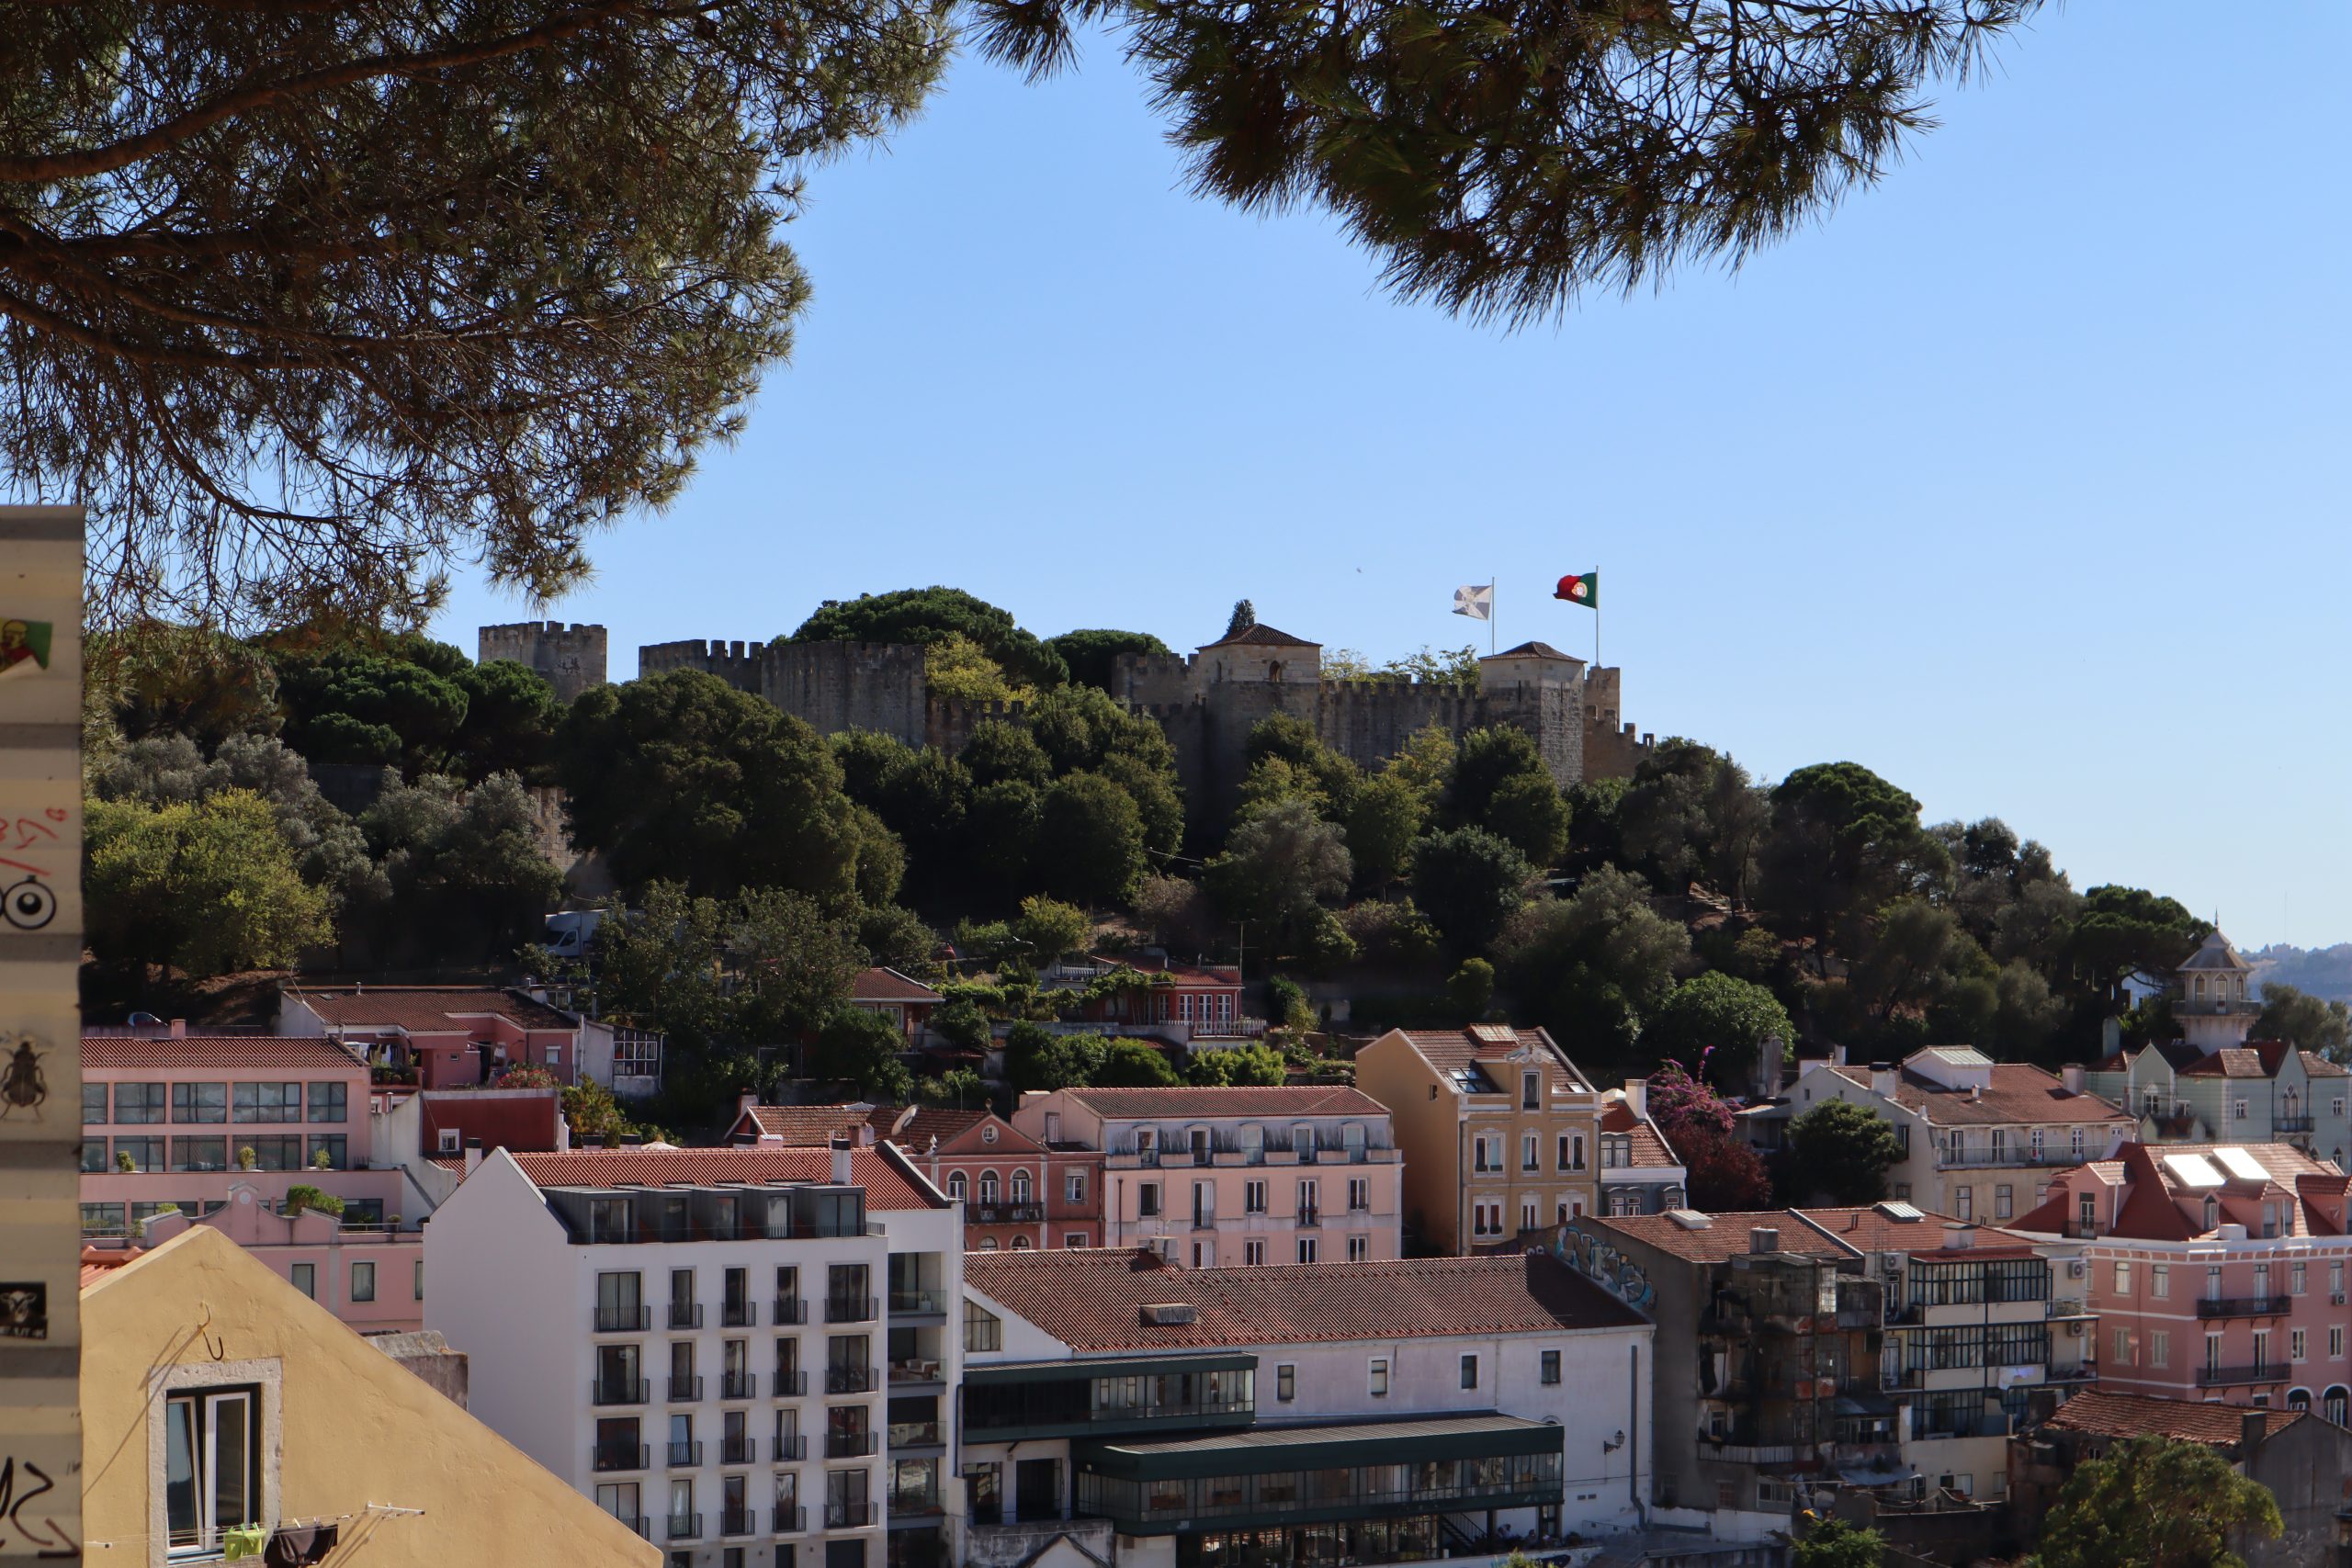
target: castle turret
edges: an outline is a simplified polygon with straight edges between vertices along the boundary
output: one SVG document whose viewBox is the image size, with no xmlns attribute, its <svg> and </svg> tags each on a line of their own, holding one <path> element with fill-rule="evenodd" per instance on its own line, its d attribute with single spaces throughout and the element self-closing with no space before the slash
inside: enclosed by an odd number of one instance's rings
<svg viewBox="0 0 2352 1568">
<path fill-rule="evenodd" d="M 568 705 L 587 690 L 607 683 L 607 634 L 605 626 L 548 621 L 522 623 L 481 627 L 478 634 L 478 658 L 482 663 L 503 659 L 526 665 L 549 682 L 560 700 Z"/>
<path fill-rule="evenodd" d="M 1200 648 L 1193 670 L 1202 684 L 1242 682 L 1314 686 L 1321 680 L 1320 645 L 1255 622 L 1249 626 Z"/>
<path fill-rule="evenodd" d="M 2216 928 L 2177 971 L 2177 991 L 2171 1007 L 2188 1042 L 2208 1056 L 2224 1048 L 2243 1045 L 2249 1037 L 2262 1005 L 2252 994 L 2252 965 L 2237 953 L 2224 934 Z"/>
</svg>

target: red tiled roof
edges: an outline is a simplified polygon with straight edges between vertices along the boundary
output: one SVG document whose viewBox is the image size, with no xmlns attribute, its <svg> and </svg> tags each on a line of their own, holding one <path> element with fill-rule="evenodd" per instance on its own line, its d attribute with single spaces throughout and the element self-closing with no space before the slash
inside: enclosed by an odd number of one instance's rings
<svg viewBox="0 0 2352 1568">
<path fill-rule="evenodd" d="M 288 992 L 328 1023 L 347 1029 L 396 1028 L 411 1032 L 446 1032 L 463 1029 L 465 1018 L 497 1015 L 526 1030 L 577 1030 L 578 1024 L 571 1016 L 519 992 L 491 987 L 452 988 L 420 987 L 379 987 L 355 991 L 292 989 Z"/>
<path fill-rule="evenodd" d="M 863 1102 L 853 1104 L 784 1106 L 754 1105 L 746 1112 L 752 1120 L 761 1136 L 779 1138 L 788 1146 L 825 1148 L 833 1135 L 856 1136 L 867 1123 L 868 1113 L 876 1108 Z"/>
<path fill-rule="evenodd" d="M 2094 1095 L 2069 1092 L 2056 1076 L 2024 1064 L 1994 1064 L 1990 1070 L 1991 1083 L 1978 1098 L 1968 1090 L 1951 1089 L 1907 1068 L 1901 1070 L 1894 1098 L 1903 1107 L 1922 1112 L 1931 1124 L 1941 1126 L 2001 1124 L 2131 1122 L 2133 1119 L 2116 1106 Z M 1871 1074 L 1866 1066 L 1834 1066 L 1833 1071 L 1861 1087 L 1869 1087 Z"/>
<path fill-rule="evenodd" d="M 1207 645 L 1201 645 L 1204 649 L 1234 646 L 1284 646 L 1318 648 L 1322 645 L 1294 637 L 1261 623 L 1255 623 L 1238 633 L 1224 636 Z"/>
<path fill-rule="evenodd" d="M 1351 1086 L 1283 1086 L 1195 1087 L 1076 1089 L 1060 1091 L 1103 1118 L 1258 1116 L 1261 1117 L 1349 1116 L 1386 1119 L 1388 1108 Z"/>
<path fill-rule="evenodd" d="M 1679 1168 L 1681 1163 L 1652 1123 L 1634 1113 L 1630 1105 L 1621 1099 L 1611 1102 L 1599 1120 L 1599 1131 L 1609 1134 L 1632 1133 L 1629 1147 L 1630 1165 L 1638 1168 Z"/>
<path fill-rule="evenodd" d="M 831 1153 L 818 1149 L 741 1146 L 667 1150 L 611 1150 L 510 1154 L 526 1175 L 540 1188 L 687 1185 L 824 1183 L 831 1179 Z M 851 1183 L 865 1189 L 869 1211 L 925 1209 L 938 1206 L 880 1153 L 862 1148 L 852 1152 Z"/>
<path fill-rule="evenodd" d="M 142 1255 L 143 1249 L 136 1247 L 100 1248 L 85 1246 L 81 1250 L 77 1290 L 86 1291 L 92 1284 Z"/>
<path fill-rule="evenodd" d="M 560 1092 L 552 1089 L 538 1090 L 431 1090 L 424 1093 L 420 1108 L 421 1154 L 437 1154 L 439 1131 L 453 1128 L 464 1138 L 479 1138 L 485 1150 L 503 1146 L 513 1152 L 553 1152 L 556 1143 L 556 1129 L 561 1119 Z"/>
<path fill-rule="evenodd" d="M 1176 987 L 1236 988 L 1242 983 L 1238 967 L 1188 964 L 1152 955 L 1131 957 L 1096 954 L 1090 956 L 1092 962 L 1116 968 L 1125 968 L 1148 975 L 1165 975 Z"/>
<path fill-rule="evenodd" d="M 998 1138 L 987 1147 L 989 1153 L 1042 1153 L 1044 1147 L 987 1111 L 919 1107 L 911 1114 L 902 1106 L 876 1106 L 866 1117 L 877 1138 L 887 1138 L 912 1155 L 924 1153 L 934 1137 L 944 1148 L 987 1124 L 994 1123 Z"/>
<path fill-rule="evenodd" d="M 1577 1084 L 1589 1090 L 1593 1085 L 1543 1028 L 1521 1030 L 1510 1026 L 1487 1024 L 1455 1030 L 1408 1030 L 1400 1032 L 1432 1066 L 1443 1072 L 1505 1058 L 1522 1046 L 1551 1056 Z"/>
<path fill-rule="evenodd" d="M 1081 1351 L 1431 1337 L 1640 1325 L 1645 1319 L 1546 1254 L 1186 1269 L 1166 1263 L 1147 1248 L 970 1252 L 964 1257 L 967 1285 Z M 1196 1321 L 1180 1325 L 1146 1324 L 1140 1310 L 1148 1303 L 1193 1303 Z"/>
<path fill-rule="evenodd" d="M 933 988 L 898 971 L 885 967 L 868 967 L 861 972 L 854 985 L 850 996 L 851 1001 L 910 1002 L 941 1002 L 944 998 Z"/>
<path fill-rule="evenodd" d="M 2188 1399 L 2087 1389 L 2071 1398 L 2042 1424 L 2043 1427 L 2120 1438 L 2153 1437 L 2194 1442 L 2213 1447 L 2233 1447 L 2242 1439 L 2245 1416 L 2259 1413 L 2266 1420 L 2265 1440 L 2276 1436 L 2288 1425 L 2303 1416 L 2303 1412 L 2207 1403 Z"/>
<path fill-rule="evenodd" d="M 1689 1230 L 1668 1214 L 1617 1216 L 1586 1215 L 1577 1223 L 1609 1231 L 1694 1263 L 1716 1263 L 1749 1254 L 1753 1229 L 1770 1228 L 1778 1231 L 1778 1249 L 1783 1253 L 1807 1257 L 1850 1258 L 1857 1252 L 1806 1224 L 1800 1211 L 1785 1210 L 1714 1213 L 1704 1229 Z"/>
<path fill-rule="evenodd" d="M 323 1037 L 243 1035 L 192 1035 L 180 1038 L 84 1037 L 82 1052 L 85 1069 L 151 1068 L 197 1070 L 243 1068 L 365 1072 L 364 1066 L 351 1050 Z"/>
<path fill-rule="evenodd" d="M 1807 1220 L 1843 1243 L 1864 1251 L 1884 1253 L 1935 1253 L 1948 1248 L 1954 1232 L 1948 1227 L 1960 1223 L 1939 1214 L 1925 1213 L 1917 1219 L 1901 1220 L 1874 1206 L 1813 1209 L 1797 1211 Z M 1967 1224 L 1968 1258 L 2027 1256 L 2033 1250 L 2029 1240 L 1996 1227 Z"/>
</svg>

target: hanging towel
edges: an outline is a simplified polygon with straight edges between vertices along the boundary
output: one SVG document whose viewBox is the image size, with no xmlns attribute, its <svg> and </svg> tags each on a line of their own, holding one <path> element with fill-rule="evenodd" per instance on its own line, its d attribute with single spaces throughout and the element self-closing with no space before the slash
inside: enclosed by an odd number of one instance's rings
<svg viewBox="0 0 2352 1568">
<path fill-rule="evenodd" d="M 261 1556 L 269 1532 L 259 1525 L 243 1525 L 222 1530 L 223 1560 L 231 1561 Z"/>
<path fill-rule="evenodd" d="M 337 1544 L 340 1527 L 333 1522 L 308 1527 L 282 1528 L 273 1535 L 264 1554 L 265 1568 L 307 1568 L 323 1559 Z"/>
</svg>

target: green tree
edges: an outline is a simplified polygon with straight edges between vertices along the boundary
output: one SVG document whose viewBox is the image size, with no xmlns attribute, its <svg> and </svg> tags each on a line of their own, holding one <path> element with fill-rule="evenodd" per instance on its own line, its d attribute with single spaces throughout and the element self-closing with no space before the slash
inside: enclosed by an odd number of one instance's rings
<svg viewBox="0 0 2352 1568">
<path fill-rule="evenodd" d="M 872 954 L 851 920 L 832 914 L 814 898 L 779 887 L 743 889 L 720 915 L 718 961 L 725 981 L 725 1033 L 741 1043 L 757 1045 L 783 1041 L 825 1023 L 835 1016 Z"/>
<path fill-rule="evenodd" d="M 1780 929 L 1805 934 L 1843 953 L 1861 943 L 1860 921 L 1899 897 L 1939 884 L 1949 863 L 1943 845 L 1918 823 L 1918 801 L 1857 762 L 1837 762 L 1796 769 L 1770 792 L 1772 820 L 1759 852 L 1761 900 Z"/>
<path fill-rule="evenodd" d="M 1485 1019 L 1491 1005 L 1495 987 L 1496 976 L 1494 966 L 1484 958 L 1473 956 L 1464 960 L 1446 982 L 1447 999 L 1453 1011 L 1466 1022 L 1476 1022 Z"/>
<path fill-rule="evenodd" d="M 1681 738 L 1669 738 L 1638 763 L 1618 807 L 1618 827 L 1623 852 L 1664 890 L 1676 893 L 1693 881 L 1703 883 L 1738 902 L 1746 898 L 1770 810 L 1769 803 L 1741 766 L 1709 748 Z"/>
<path fill-rule="evenodd" d="M 968 640 L 1015 685 L 1042 688 L 1062 685 L 1069 677 L 1061 657 L 1015 623 L 1012 614 L 958 589 L 936 586 L 863 595 L 853 601 L 826 601 L 783 642 L 848 641 L 934 645 L 957 636 Z"/>
<path fill-rule="evenodd" d="M 105 721 L 130 741 L 149 736 L 183 736 L 208 752 L 233 735 L 277 733 L 281 722 L 277 680 L 270 662 L 259 649 L 209 626 L 142 620 L 90 636 L 85 645 L 85 699 L 101 709 Z"/>
<path fill-rule="evenodd" d="M 1530 736 L 1516 728 L 1496 727 L 1471 731 L 1461 738 L 1442 797 L 1441 818 L 1449 826 L 1483 828 L 1511 843 L 1532 864 L 1541 868 L 1555 862 L 1567 842 L 1570 811 Z"/>
<path fill-rule="evenodd" d="M 1674 986 L 1646 1020 L 1640 1038 L 1644 1051 L 1693 1064 L 1714 1083 L 1744 1086 L 1753 1070 L 1758 1047 L 1766 1038 L 1778 1038 L 1784 1045 L 1794 1044 L 1795 1032 L 1785 1009 L 1769 988 L 1712 969 Z"/>
<path fill-rule="evenodd" d="M 1233 637 L 1257 625 L 1258 619 L 1252 602 L 1246 598 L 1236 602 L 1229 615 L 1227 625 L 1223 635 L 1227 637 Z"/>
<path fill-rule="evenodd" d="M 499 773 L 469 789 L 457 779 L 429 773 L 412 785 L 396 784 L 383 792 L 360 820 L 390 886 L 400 922 L 388 940 L 404 951 L 473 961 L 507 955 L 539 938 L 545 915 L 561 891 L 562 876 L 542 850 L 531 800 L 513 773 Z"/>
<path fill-rule="evenodd" d="M 1011 924 L 1013 935 L 1027 943 L 1032 961 L 1043 964 L 1067 953 L 1087 951 L 1091 945 L 1094 930 L 1093 921 L 1082 908 L 1048 897 L 1035 895 L 1022 901 L 1018 919 Z"/>
<path fill-rule="evenodd" d="M 2120 1010 L 2126 982 L 2134 978 L 2161 985 L 2170 980 L 2175 971 L 2212 929 L 2175 900 L 2143 889 L 2108 885 L 2086 891 L 2068 935 L 2068 953 L 2076 973 Z"/>
<path fill-rule="evenodd" d="M 911 1093 L 911 1078 L 899 1059 L 905 1042 L 891 1021 L 872 1010 L 842 1003 L 828 1012 L 804 1052 L 804 1070 L 810 1078 L 848 1082 L 862 1098 L 883 1103 L 904 1103 Z"/>
<path fill-rule="evenodd" d="M 1690 951 L 1687 930 L 1653 910 L 1648 886 L 1633 874 L 1605 867 L 1584 877 L 1571 898 L 1538 900 L 1516 915 L 1497 943 L 1499 969 L 1512 992 L 1563 1043 L 1624 1061 L 1645 1020 L 1661 1005 Z"/>
<path fill-rule="evenodd" d="M 1517 847 L 1481 828 L 1462 828 L 1429 834 L 1414 849 L 1413 885 L 1415 900 L 1455 951 L 1467 954 L 1484 949 L 1524 901 L 1532 869 Z"/>
<path fill-rule="evenodd" d="M 1117 660 L 1125 654 L 1172 657 L 1174 652 L 1158 637 L 1148 633 L 1097 628 L 1075 630 L 1046 639 L 1046 646 L 1063 660 L 1072 682 L 1109 691 Z"/>
<path fill-rule="evenodd" d="M 1130 1038 L 1115 1038 L 1104 1043 L 1100 1063 L 1089 1079 L 1093 1088 L 1144 1088 L 1173 1086 L 1182 1082 L 1162 1049 L 1147 1041 Z"/>
<path fill-rule="evenodd" d="M 561 1111 L 575 1146 L 589 1138 L 598 1139 L 607 1146 L 616 1146 L 624 1136 L 641 1132 L 606 1086 L 584 1076 L 577 1083 L 562 1087 L 560 1098 Z"/>
<path fill-rule="evenodd" d="M 1825 1199 L 1837 1204 L 1863 1204 L 1884 1198 L 1885 1172 L 1902 1158 L 1902 1149 L 1891 1126 L 1882 1118 L 1864 1107 L 1842 1100 L 1822 1101 L 1791 1122 L 1788 1133 L 1790 1179 L 1784 1197 L 1792 1203 Z"/>
<path fill-rule="evenodd" d="M 1261 1044 L 1193 1052 L 1183 1077 L 1191 1084 L 1204 1087 L 1280 1086 L 1286 1081 L 1287 1068 L 1282 1054 Z"/>
<path fill-rule="evenodd" d="M 960 633 L 951 632 L 924 647 L 925 693 L 941 698 L 971 702 L 1007 702 L 1023 700 L 1033 695 L 1033 688 L 1012 682 L 1002 669 L 979 644 Z"/>
<path fill-rule="evenodd" d="M 1429 814 L 1428 799 L 1408 776 L 1393 767 L 1371 777 L 1359 792 L 1345 819 L 1347 842 L 1354 863 L 1357 886 L 1369 892 L 1380 892 L 1409 871 L 1413 847 L 1421 833 Z"/>
<path fill-rule="evenodd" d="M 1814 1521 L 1791 1551 L 1791 1568 L 1879 1568 L 1886 1543 L 1883 1535 L 1873 1529 L 1859 1527 L 1832 1516 Z"/>
<path fill-rule="evenodd" d="M 284 735 L 289 745 L 313 761 L 398 765 L 410 773 L 441 767 L 469 713 L 467 691 L 458 679 L 421 661 L 351 645 L 317 652 L 280 652 L 271 655 L 287 716 Z"/>
<path fill-rule="evenodd" d="M 987 719 L 974 725 L 959 758 L 978 787 L 1003 782 L 1014 782 L 1041 787 L 1051 780 L 1053 763 L 1028 728 L 1000 719 Z"/>
<path fill-rule="evenodd" d="M 1297 952 L 1319 925 L 1320 901 L 1340 897 L 1348 886 L 1353 867 L 1341 831 L 1317 816 L 1306 801 L 1293 799 L 1268 806 L 1233 829 L 1225 851 L 1204 868 L 1203 885 L 1220 916 L 1230 921 L 1248 921 L 1261 929 L 1260 944 L 1271 952 Z"/>
<path fill-rule="evenodd" d="M 2275 1498 L 2264 1485 L 2238 1472 L 2221 1453 L 2200 1443 L 2143 1438 L 2125 1440 L 2100 1458 L 2078 1463 L 2043 1522 L 2038 1548 L 2025 1568 L 2246 1568 L 2232 1540 L 2274 1540 L 2283 1533 L 2283 1520 Z"/>
<path fill-rule="evenodd" d="M 1295 796 L 1309 800 L 1319 814 L 1335 822 L 1345 823 L 1363 785 L 1363 776 L 1357 765 L 1324 744 L 1310 725 L 1290 714 L 1275 714 L 1254 724 L 1245 743 L 1245 757 L 1251 765 L 1252 776 L 1266 769 L 1269 777 L 1288 781 L 1286 787 L 1272 788 L 1261 784 L 1258 793 L 1268 799 Z M 1243 792 L 1247 803 L 1252 789 L 1246 780 Z"/>
<path fill-rule="evenodd" d="M 1143 822 L 1131 795 L 1095 773 L 1079 773 L 1057 780 L 1041 796 L 1032 857 L 1037 879 L 1049 893 L 1082 903 L 1119 903 L 1131 897 L 1148 868 Z"/>
<path fill-rule="evenodd" d="M 196 802 L 152 807 L 130 801 L 89 801 L 85 816 L 85 922 L 92 950 L 103 961 L 160 964 L 167 979 L 175 968 L 194 976 L 291 964 L 302 949 L 333 941 L 329 897 L 302 881 L 267 802 L 248 791 L 227 790 Z"/>
<path fill-rule="evenodd" d="M 861 856 L 889 855 L 876 819 L 870 828 L 842 789 L 842 773 L 830 748 L 808 726 L 755 697 L 699 671 L 680 671 L 587 692 L 571 707 L 557 735 L 556 753 L 572 841 L 602 852 L 623 886 L 639 887 L 657 878 L 680 878 L 702 892 L 727 893 L 742 886 L 774 886 L 838 899 L 861 892 Z"/>
<path fill-rule="evenodd" d="M 938 1077 L 920 1079 L 915 1086 L 923 1104 L 956 1110 L 985 1110 L 989 1108 L 990 1095 L 987 1085 L 978 1073 L 967 1066 L 951 1069 Z"/>
<path fill-rule="evenodd" d="M 2254 1027 L 2255 1038 L 2283 1041 L 2300 1049 L 2319 1053 L 2337 1061 L 2344 1060 L 2352 1039 L 2352 1007 L 2340 1000 L 2324 999 L 2280 981 L 2267 981 L 2261 987 L 2262 1010 Z"/>
<path fill-rule="evenodd" d="M 466 699 L 465 716 L 450 744 L 451 761 L 470 779 L 478 782 L 497 772 L 511 772 L 528 780 L 549 762 L 556 728 L 565 712 L 551 685 L 535 671 L 515 661 L 501 660 L 469 666 L 454 679 Z"/>
</svg>

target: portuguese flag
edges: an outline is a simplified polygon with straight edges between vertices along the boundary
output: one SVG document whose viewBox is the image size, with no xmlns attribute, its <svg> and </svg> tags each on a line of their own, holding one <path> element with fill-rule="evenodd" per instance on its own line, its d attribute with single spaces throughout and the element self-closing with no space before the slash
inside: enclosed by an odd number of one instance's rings
<svg viewBox="0 0 2352 1568">
<path fill-rule="evenodd" d="M 1558 581 L 1555 595 L 1556 599 L 1598 609 L 1598 570 L 1591 572 L 1565 576 Z"/>
</svg>

